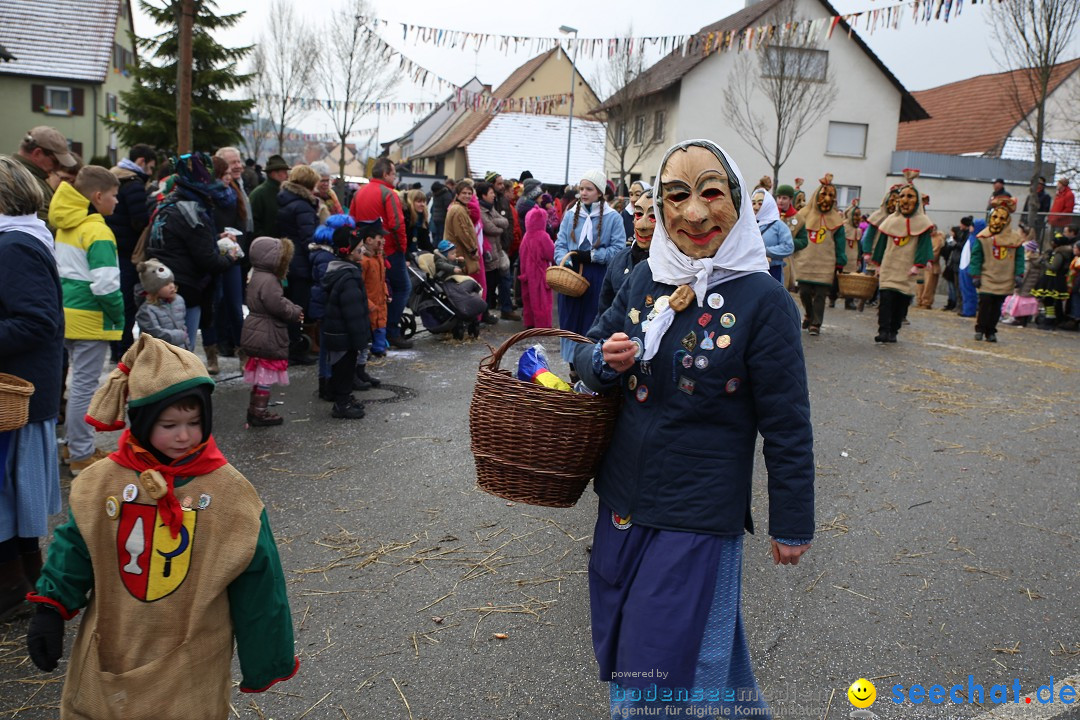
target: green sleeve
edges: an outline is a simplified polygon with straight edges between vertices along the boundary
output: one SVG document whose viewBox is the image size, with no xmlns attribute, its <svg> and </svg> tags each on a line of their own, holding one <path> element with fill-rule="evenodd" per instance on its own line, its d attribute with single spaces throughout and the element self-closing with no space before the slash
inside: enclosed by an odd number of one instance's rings
<svg viewBox="0 0 1080 720">
<path fill-rule="evenodd" d="M 918 237 L 914 261 L 915 266 L 923 267 L 929 264 L 933 261 L 933 245 L 931 231 L 926 231 Z"/>
<path fill-rule="evenodd" d="M 48 549 L 48 556 L 36 585 L 37 594 L 42 597 L 51 599 L 64 607 L 69 613 L 73 613 L 86 606 L 88 593 L 93 589 L 94 583 L 93 569 L 89 551 L 69 509 L 69 517 L 67 522 L 57 527 Z"/>
<path fill-rule="evenodd" d="M 846 247 L 846 233 L 845 228 L 841 226 L 834 231 L 833 237 L 835 246 L 836 264 L 839 268 L 847 264 Z"/>
<path fill-rule="evenodd" d="M 1022 276 L 1025 272 L 1026 265 L 1024 252 L 1022 246 L 1015 248 L 1015 252 L 1016 258 L 1014 272 L 1014 276 Z"/>
<path fill-rule="evenodd" d="M 879 266 L 883 260 L 889 238 L 885 233 L 875 231 L 876 235 L 872 237 L 871 242 L 873 242 L 872 255 L 872 261 Z M 868 228 L 868 235 L 870 231 Z"/>
<path fill-rule="evenodd" d="M 808 233 L 804 224 L 799 232 L 793 237 L 794 251 L 797 252 L 807 247 L 809 241 L 808 238 Z"/>
<path fill-rule="evenodd" d="M 292 677 L 297 668 L 291 614 L 288 602 L 285 579 L 273 535 L 264 509 L 261 516 L 261 526 L 254 555 L 247 569 L 228 586 L 230 607 L 242 675 L 241 690 L 247 692 L 262 692 L 277 682 Z"/>
<path fill-rule="evenodd" d="M 876 230 L 873 226 L 868 225 L 866 230 L 860 242 L 860 249 L 865 254 L 872 254 L 875 250 L 874 246 Z"/>
<path fill-rule="evenodd" d="M 984 255 L 981 241 L 977 237 L 972 244 L 970 256 L 970 263 L 967 269 L 968 274 L 973 277 L 977 277 L 981 275 L 982 266 L 984 261 Z"/>
<path fill-rule="evenodd" d="M 111 238 L 94 239 L 89 245 L 86 253 L 91 279 L 90 288 L 106 319 L 106 330 L 122 329 L 124 325 L 124 303 L 120 283 L 120 274 L 115 240 Z"/>
</svg>

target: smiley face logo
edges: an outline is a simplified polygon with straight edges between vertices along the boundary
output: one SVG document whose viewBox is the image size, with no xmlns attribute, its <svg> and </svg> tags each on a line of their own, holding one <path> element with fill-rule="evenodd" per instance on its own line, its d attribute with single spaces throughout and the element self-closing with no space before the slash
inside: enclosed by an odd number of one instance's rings
<svg viewBox="0 0 1080 720">
<path fill-rule="evenodd" d="M 869 707 L 876 701 L 876 688 L 870 681 L 864 678 L 859 678 L 848 688 L 848 696 L 849 700 L 853 706 L 860 709 L 864 709 Z"/>
</svg>

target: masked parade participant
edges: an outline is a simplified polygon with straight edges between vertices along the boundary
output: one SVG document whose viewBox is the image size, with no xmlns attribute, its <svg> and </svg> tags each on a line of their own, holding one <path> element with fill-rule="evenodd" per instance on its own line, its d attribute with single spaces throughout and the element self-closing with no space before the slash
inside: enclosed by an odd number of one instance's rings
<svg viewBox="0 0 1080 720">
<path fill-rule="evenodd" d="M 818 335 L 823 321 L 826 298 L 833 284 L 837 270 L 843 268 L 847 261 L 845 253 L 844 215 L 836 209 L 836 189 L 832 182 L 833 175 L 826 174 L 806 205 L 798 212 L 798 229 L 805 228 L 808 239 L 806 247 L 796 252 L 799 293 L 804 309 L 803 328 L 808 330 L 810 335 Z"/>
<path fill-rule="evenodd" d="M 906 182 L 897 189 L 895 211 L 882 220 L 877 229 L 871 224 L 867 231 L 867 238 L 871 237 L 871 230 L 876 230 L 871 260 L 878 268 L 880 298 L 879 303 L 879 330 L 874 342 L 894 344 L 916 289 L 917 277 L 933 255 L 931 235 L 935 226 L 924 211 L 921 196 L 913 183 L 919 170 L 904 169 Z"/>
<path fill-rule="evenodd" d="M 756 437 L 761 432 L 769 481 L 769 532 L 774 563 L 795 564 L 813 539 L 814 460 L 806 375 L 795 304 L 785 290 L 769 276 L 765 250 L 743 178 L 731 157 L 709 140 L 689 140 L 668 149 L 657 172 L 656 201 L 657 221 L 648 260 L 637 264 L 609 307 L 588 333 L 596 345 L 579 345 L 574 359 L 585 383 L 594 390 L 614 390 L 625 395 L 613 438 L 594 484 L 600 500 L 589 569 L 593 642 L 602 681 L 610 681 L 611 717 L 661 713 L 675 707 L 694 716 L 768 714 L 768 707 L 755 681 L 741 615 L 740 594 L 744 531 L 753 529 L 750 504 Z"/>
<path fill-rule="evenodd" d="M 1016 199 L 1005 194 L 992 198 L 992 207 L 987 226 L 976 235 L 977 241 L 972 247 L 971 258 L 968 270 L 978 294 L 978 306 L 975 328 L 975 340 L 997 341 L 996 330 L 1004 301 L 1020 283 L 1025 269 L 1024 252 L 1020 249 L 1026 239 L 1025 235 L 1012 226 L 1011 220 L 1016 208 Z"/>
<path fill-rule="evenodd" d="M 786 223 L 780 219 L 779 210 L 775 200 L 765 187 L 758 187 L 751 194 L 753 208 L 759 229 L 761 233 L 769 262 L 769 272 L 778 282 L 783 283 L 783 269 L 785 259 L 791 256 L 794 251 L 793 239 Z"/>
<path fill-rule="evenodd" d="M 634 201 L 633 214 L 633 244 L 618 253 L 609 264 L 604 280 L 598 305 L 597 316 L 601 316 L 612 303 L 618 291 L 636 265 L 641 261 L 648 258 L 650 245 L 656 221 L 652 190 L 650 185 L 649 188 L 640 193 Z"/>
<path fill-rule="evenodd" d="M 855 198 L 843 214 L 845 219 L 844 226 L 846 264 L 842 271 L 846 273 L 860 273 L 862 252 L 859 245 L 861 238 L 859 227 L 862 220 L 861 210 L 859 206 L 859 198 Z M 838 282 L 835 278 L 829 297 L 830 301 L 829 307 L 835 307 L 835 301 L 839 294 L 839 287 Z M 844 308 L 851 310 L 856 308 L 855 301 L 849 297 L 844 299 Z"/>
</svg>

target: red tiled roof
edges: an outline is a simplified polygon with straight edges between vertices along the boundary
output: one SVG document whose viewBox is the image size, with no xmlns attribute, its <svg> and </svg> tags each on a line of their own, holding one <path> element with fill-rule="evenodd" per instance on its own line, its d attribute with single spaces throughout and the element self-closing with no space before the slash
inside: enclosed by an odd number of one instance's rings
<svg viewBox="0 0 1080 720">
<path fill-rule="evenodd" d="M 1029 82 L 1031 68 L 1006 72 L 984 75 L 913 93 L 917 100 L 930 114 L 930 119 L 900 123 L 896 149 L 952 155 L 973 154 L 999 154 L 1004 143 L 1018 123 L 1035 108 L 1035 94 Z M 1048 88 L 1051 93 L 1080 66 L 1080 58 L 1056 65 Z M 1018 103 L 1013 88 L 1018 92 Z"/>
<path fill-rule="evenodd" d="M 645 71 L 624 88 L 617 91 L 592 112 L 598 112 L 614 107 L 627 100 L 660 92 L 673 85 L 705 59 L 706 55 L 702 52 L 683 53 L 680 49 L 676 49 Z M 845 32 L 901 93 L 901 120 L 917 120 L 928 116 L 926 112 L 892 73 L 845 20 L 840 19 L 836 28 L 838 32 Z M 711 32 L 740 32 L 754 25 L 784 0 L 762 0 L 699 30 L 697 34 L 700 38 Z M 829 14 L 835 17 L 839 14 L 828 0 L 818 0 Z"/>
</svg>

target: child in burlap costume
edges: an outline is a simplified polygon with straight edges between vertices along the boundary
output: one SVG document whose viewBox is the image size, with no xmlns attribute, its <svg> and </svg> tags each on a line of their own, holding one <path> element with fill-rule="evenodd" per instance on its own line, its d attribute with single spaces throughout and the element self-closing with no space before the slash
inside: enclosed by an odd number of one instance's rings
<svg viewBox="0 0 1080 720">
<path fill-rule="evenodd" d="M 1026 238 L 1010 221 L 1016 208 L 1016 198 L 1003 195 L 992 199 L 992 208 L 987 226 L 976 235 L 977 241 L 972 247 L 970 264 L 968 270 L 978 294 L 978 306 L 975 328 L 975 340 L 997 341 L 996 330 L 1004 301 L 1021 282 L 1025 266 L 1024 254 L 1021 248 Z"/>
<path fill-rule="evenodd" d="M 860 246 L 861 236 L 859 226 L 863 218 L 859 204 L 860 198 L 855 198 L 844 212 L 844 226 L 846 263 L 841 272 L 850 273 L 859 273 L 862 265 L 862 255 Z M 837 275 L 829 296 L 829 308 L 834 307 L 836 299 L 839 295 L 839 284 Z M 855 310 L 856 306 L 855 300 L 851 298 L 845 298 L 844 309 Z"/>
<path fill-rule="evenodd" d="M 805 227 L 809 241 L 804 249 L 796 251 L 796 276 L 799 286 L 799 293 L 804 309 L 803 329 L 807 329 L 810 335 L 818 335 L 823 321 L 826 298 L 834 283 L 836 272 L 844 267 L 847 261 L 845 246 L 844 216 L 836 207 L 836 189 L 832 182 L 833 174 L 826 174 L 807 203 L 797 214 L 798 224 L 793 232 L 793 236 Z"/>
<path fill-rule="evenodd" d="M 27 599 L 38 604 L 27 635 L 30 657 L 41 670 L 54 671 L 63 651 L 64 621 L 87 609 L 74 643 L 61 701 L 61 720 L 98 720 L 112 718 L 222 719 L 229 716 L 233 638 L 242 671 L 241 692 L 261 692 L 294 675 L 300 664 L 294 653 L 292 623 L 280 561 L 264 507 L 253 487 L 221 454 L 213 440 L 211 394 L 214 384 L 194 354 L 143 334 L 94 396 L 87 418 L 100 431 L 124 428 L 125 404 L 131 426 L 121 436 L 118 450 L 81 473 L 71 487 L 69 521 L 57 528 L 36 590 Z"/>
<path fill-rule="evenodd" d="M 906 168 L 903 173 L 908 182 L 897 189 L 896 210 L 881 221 L 879 227 L 869 227 L 865 238 L 870 238 L 872 230 L 876 232 L 871 261 L 877 267 L 880 297 L 878 311 L 879 332 L 875 337 L 875 343 L 895 343 L 899 331 L 916 291 L 917 277 L 933 256 L 932 233 L 936 226 L 924 212 L 922 197 L 913 183 L 920 171 Z"/>
</svg>

